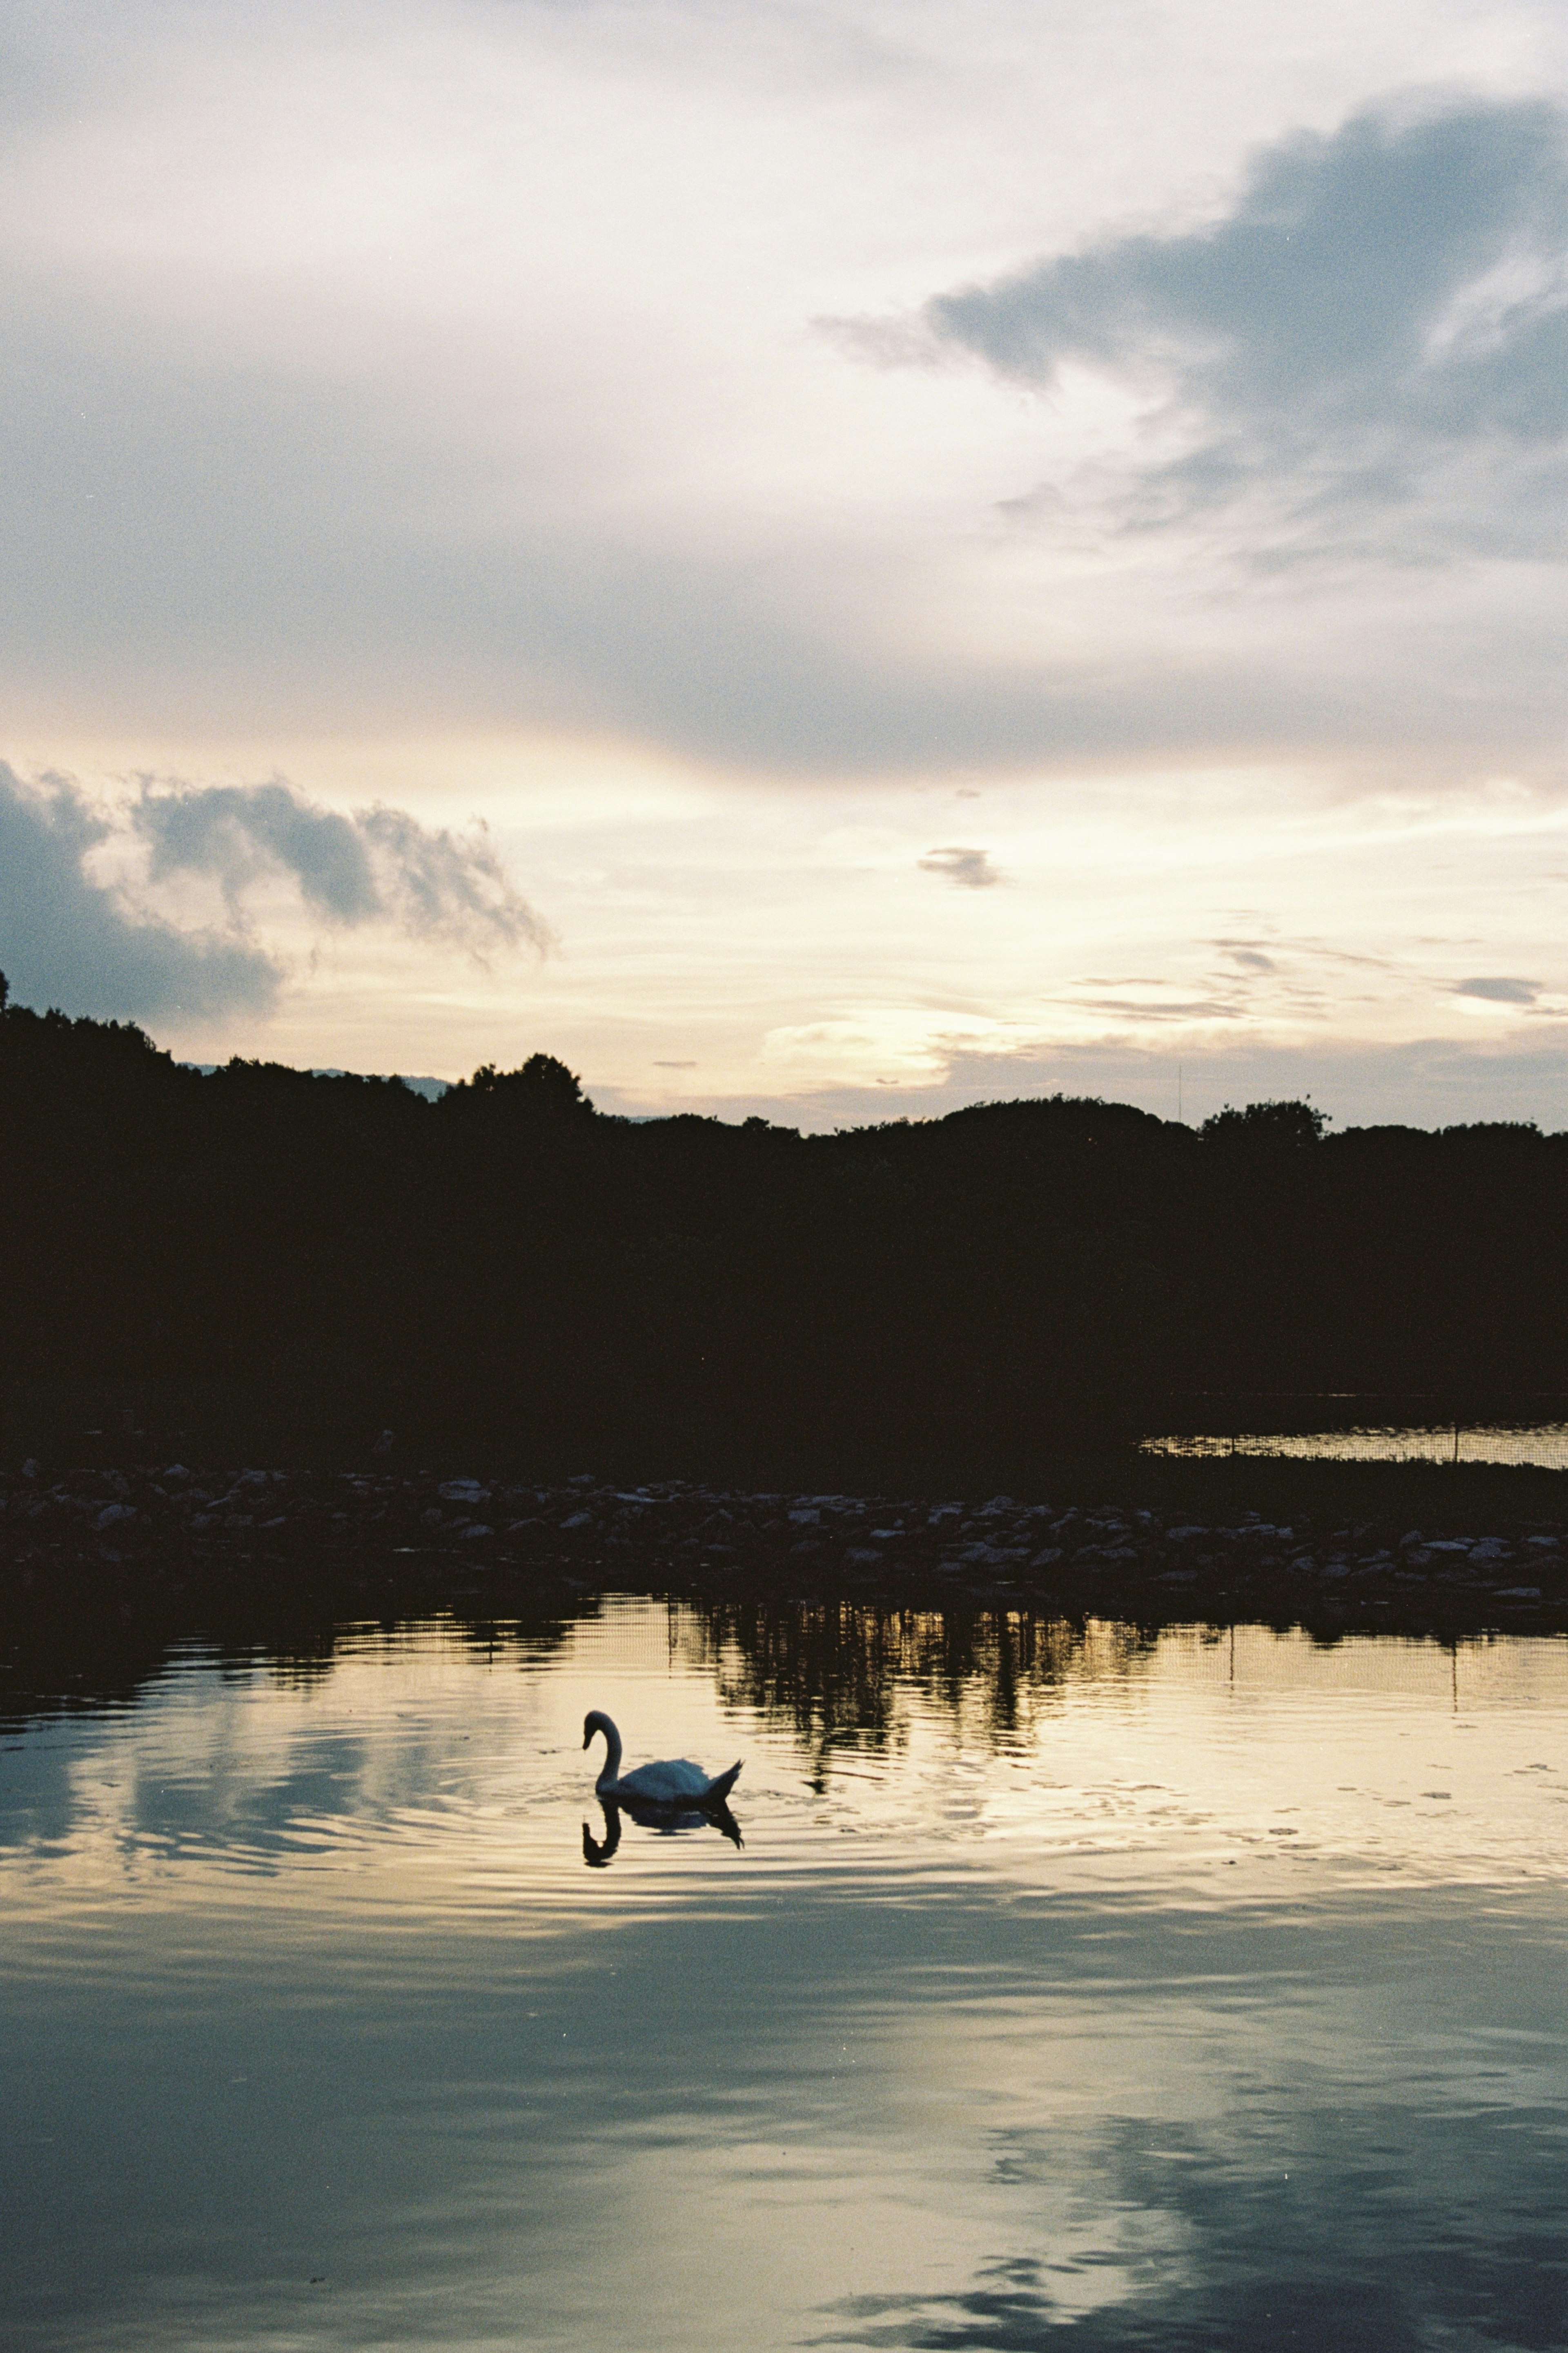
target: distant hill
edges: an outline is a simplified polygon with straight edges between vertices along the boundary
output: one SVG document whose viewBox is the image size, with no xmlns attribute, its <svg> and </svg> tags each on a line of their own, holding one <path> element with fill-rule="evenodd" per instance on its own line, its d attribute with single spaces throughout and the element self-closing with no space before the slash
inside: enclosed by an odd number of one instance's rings
<svg viewBox="0 0 1568 2353">
<path fill-rule="evenodd" d="M 404 1086 L 431 1101 L 438 1100 L 447 1091 L 451 1082 L 427 1075 L 391 1074 Z M 378 1074 L 355 1073 L 335 1066 L 312 1066 L 309 1075 L 314 1077 L 335 1078 Z M 205 1076 L 212 1076 L 223 1066 L 212 1063 L 191 1062 L 179 1065 Z"/>
</svg>

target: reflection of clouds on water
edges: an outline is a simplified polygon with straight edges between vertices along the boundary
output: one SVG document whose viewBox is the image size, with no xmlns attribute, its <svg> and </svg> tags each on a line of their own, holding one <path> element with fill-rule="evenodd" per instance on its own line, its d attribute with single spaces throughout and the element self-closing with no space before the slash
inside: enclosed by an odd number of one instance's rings
<svg viewBox="0 0 1568 2353">
<path fill-rule="evenodd" d="M 1560 2345 L 1561 2163 L 1542 2165 L 1542 2143 L 1525 2120 L 1487 2116 L 1456 2131 L 1451 2114 L 1372 2104 L 1357 2117 L 1304 2110 L 1271 2137 L 1240 2129 L 1223 2137 L 1123 2121 L 1082 2153 L 1084 2188 L 1076 2216 L 1046 2224 L 1044 2253 L 1009 2253 L 980 2264 L 966 2286 L 844 2298 L 817 2342 L 928 2353 L 1250 2353 L 1279 2345 L 1317 2353 L 1413 2353 L 1434 2343 L 1544 2348 Z M 1032 2182 L 1048 2208 L 1062 2204 L 1061 2150 L 1024 2145 L 998 2154 L 998 2176 Z"/>
<path fill-rule="evenodd" d="M 278 2249 L 309 2251 L 300 2271 L 345 2274 L 331 2316 L 342 2340 L 608 2343 L 623 2334 L 628 2278 L 647 2353 L 733 2345 L 1248 2353 L 1293 2340 L 1314 2350 L 1552 2343 L 1545 2306 L 1568 2176 L 1568 2072 L 1560 2031 L 1568 1643 L 1316 1645 L 1300 1637 L 1040 1630 L 1032 1650 L 1003 1621 L 944 1637 L 928 1618 L 780 1628 L 750 1652 L 710 1612 L 614 1602 L 546 1651 L 428 1627 L 346 1638 L 330 1672 L 187 1658 L 138 1710 L 44 1725 L 4 1763 L 46 1762 L 58 1838 L 0 1852 L 0 2054 L 74 2166 L 69 2181 L 21 2167 L 0 2261 L 0 2301 L 43 2280 L 74 2341 L 206 2348 L 299 2334 Z M 580 1739 L 588 1702 L 622 1708 L 652 1755 L 746 1753 L 744 1854 L 717 1824 L 599 1807 Z M 212 2299 L 182 2335 L 164 2291 L 187 2272 L 197 2230 Z M 616 2263 L 584 2265 L 582 2215 L 616 2215 Z M 886 1683 L 878 1722 L 857 1726 L 841 1694 L 866 1695 L 868 1657 Z M 834 1711 L 833 1773 L 818 1790 L 815 1729 Z M 701 2226 L 672 2229 L 672 2195 Z"/>
<path fill-rule="evenodd" d="M 659 1747 L 699 1754 L 758 1744 L 746 1782 L 771 1871 L 821 1870 L 825 1831 L 843 1848 L 837 1869 L 863 1871 L 873 1856 L 949 1853 L 1022 1888 L 1101 1865 L 1179 1876 L 1226 1867 L 1550 1879 L 1564 1867 L 1560 1826 L 1568 1791 L 1547 1726 L 1568 1704 L 1568 1641 L 1536 1637 L 1462 1643 L 1350 1637 L 1332 1645 L 1261 1628 L 1139 1630 L 1119 1625 L 796 1606 L 782 1610 L 611 1600 L 543 1649 L 494 1628 L 483 1644 L 450 1622 L 346 1635 L 331 1667 L 185 1656 L 132 1709 L 86 1715 L 12 1745 L 0 1777 L 0 1852 L 70 1850 L 86 1883 L 205 1853 L 223 1874 L 279 1875 L 293 1856 L 345 1856 L 452 1883 L 452 1901 L 531 1899 L 541 1926 L 563 1893 L 525 1823 L 563 1808 L 572 1857 L 592 1785 L 579 1751 L 583 1704 L 615 1684 Z M 679 1899 L 697 1852 L 660 1877 L 664 1900 Z"/>
</svg>

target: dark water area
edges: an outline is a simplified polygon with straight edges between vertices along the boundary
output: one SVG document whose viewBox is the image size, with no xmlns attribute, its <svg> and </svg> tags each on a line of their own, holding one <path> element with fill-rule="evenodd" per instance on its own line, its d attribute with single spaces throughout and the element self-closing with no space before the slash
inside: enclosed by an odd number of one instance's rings
<svg viewBox="0 0 1568 2353">
<path fill-rule="evenodd" d="M 312 1617 L 185 1639 L 114 1665 L 113 1644 L 11 1655 L 0 1706 L 0 2295 L 8 2343 L 26 2348 L 1552 2348 L 1568 2343 L 1568 2035 L 1561 2000 L 1568 1897 L 1568 1639 L 1526 1633 L 1459 1642 L 1032 1618 L 653 1599 L 605 1596 L 535 1623 Z M 672 1831 L 606 1816 L 581 1739 L 588 1708 L 616 1718 L 631 1765 L 662 1756 L 742 1765 L 731 1836 L 701 1819 Z"/>
</svg>

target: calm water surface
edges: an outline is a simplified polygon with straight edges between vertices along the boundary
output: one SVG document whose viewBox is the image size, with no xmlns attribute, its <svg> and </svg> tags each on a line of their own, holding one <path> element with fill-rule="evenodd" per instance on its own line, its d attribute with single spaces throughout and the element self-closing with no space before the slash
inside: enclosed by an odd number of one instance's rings
<svg viewBox="0 0 1568 2353">
<path fill-rule="evenodd" d="M 1143 1451 L 1181 1456 L 1248 1455 L 1310 1460 L 1469 1462 L 1568 1469 L 1568 1421 L 1552 1422 L 1346 1426 L 1286 1432 L 1248 1431 L 1157 1437 L 1142 1441 Z"/>
<path fill-rule="evenodd" d="M 0 1746 L 0 2297 L 8 2344 L 21 2348 L 1546 2348 L 1568 2345 L 1568 1643 L 1542 1638 L 1458 1648 L 1370 1639 L 1321 1650 L 1295 1636 L 999 1626 L 963 1639 L 935 1620 L 749 1612 L 728 1620 L 630 1599 L 542 1635 L 483 1638 L 440 1620 L 390 1634 L 345 1630 L 329 1657 L 290 1664 L 187 1652 L 127 1706 L 13 1726 Z M 580 1733 L 589 1705 L 620 1720 L 628 1760 L 686 1753 L 715 1768 L 742 1755 L 738 1848 L 710 1827 L 664 1836 L 627 1824 L 612 1856 Z"/>
</svg>

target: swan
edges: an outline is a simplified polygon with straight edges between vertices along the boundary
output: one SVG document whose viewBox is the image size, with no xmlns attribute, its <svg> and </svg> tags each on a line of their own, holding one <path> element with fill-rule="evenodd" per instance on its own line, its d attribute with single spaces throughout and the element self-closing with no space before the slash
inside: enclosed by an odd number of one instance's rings
<svg viewBox="0 0 1568 2353">
<path fill-rule="evenodd" d="M 622 1739 L 614 1722 L 604 1711 L 593 1710 L 584 1718 L 583 1748 L 587 1749 L 595 1735 L 602 1732 L 606 1738 L 607 1757 L 595 1784 L 600 1799 L 641 1802 L 644 1806 L 713 1808 L 722 1806 L 742 1768 L 741 1760 L 712 1779 L 698 1766 L 686 1759 L 664 1760 L 645 1765 L 621 1778 Z"/>
</svg>

